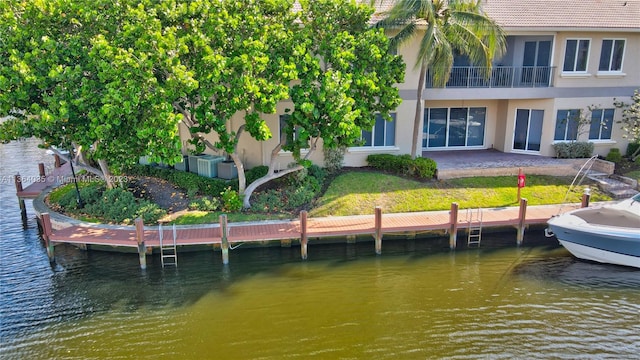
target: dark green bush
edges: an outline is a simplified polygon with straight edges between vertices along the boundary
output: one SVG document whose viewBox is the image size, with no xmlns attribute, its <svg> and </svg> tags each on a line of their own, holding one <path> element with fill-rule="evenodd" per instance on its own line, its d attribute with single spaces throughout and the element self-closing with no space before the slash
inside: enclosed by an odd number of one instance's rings
<svg viewBox="0 0 640 360">
<path fill-rule="evenodd" d="M 421 158 L 411 159 L 411 156 L 407 154 L 402 155 L 380 154 L 372 154 L 367 157 L 367 161 L 370 166 L 376 169 L 393 173 L 400 175 L 412 176 L 422 178 L 429 179 L 434 177 L 437 169 L 437 165 L 435 161 L 429 158 Z"/>
<path fill-rule="evenodd" d="M 616 163 L 618 163 L 622 161 L 622 155 L 619 148 L 611 148 L 609 152 L 605 158 L 605 160 L 610 161 Z"/>
<path fill-rule="evenodd" d="M 637 143 L 629 143 L 626 150 L 626 155 L 627 157 L 631 157 L 640 147 L 640 142 L 635 142 Z"/>
<path fill-rule="evenodd" d="M 248 184 L 250 184 L 256 180 L 266 175 L 268 171 L 268 166 L 257 166 L 251 169 L 250 169 L 245 172 L 246 182 Z"/>
<path fill-rule="evenodd" d="M 251 206 L 251 210 L 257 212 L 269 213 L 280 212 L 286 210 L 283 202 L 283 198 L 280 192 L 272 189 L 264 192 L 256 194 L 253 199 Z"/>
<path fill-rule="evenodd" d="M 229 186 L 237 190 L 237 181 L 229 181 L 221 179 L 204 177 L 194 173 L 180 171 L 168 168 L 164 168 L 146 165 L 135 165 L 127 169 L 128 174 L 136 176 L 147 176 L 160 178 L 166 180 L 179 187 L 187 190 L 196 189 L 198 193 L 213 196 L 217 196 Z"/>
<path fill-rule="evenodd" d="M 61 192 L 61 196 L 57 199 L 54 197 L 50 197 L 50 201 L 55 202 L 64 209 L 69 210 L 78 210 L 78 196 L 74 184 L 70 183 L 56 190 Z M 94 203 L 99 200 L 105 189 L 104 183 L 100 182 L 93 183 L 78 183 L 79 189 L 80 197 L 82 200 L 84 206 L 89 205 Z"/>
<path fill-rule="evenodd" d="M 592 156 L 594 149 L 593 143 L 589 142 L 561 142 L 553 144 L 554 149 L 556 153 L 556 158 L 588 158 Z"/>
<path fill-rule="evenodd" d="M 165 210 L 159 208 L 157 205 L 145 200 L 139 200 L 135 198 L 133 194 L 122 188 L 106 189 L 99 198 L 94 202 L 85 204 L 83 211 L 96 217 L 101 218 L 109 222 L 120 223 L 132 223 L 135 218 L 140 217 L 147 223 L 153 223 L 166 214 Z"/>
</svg>

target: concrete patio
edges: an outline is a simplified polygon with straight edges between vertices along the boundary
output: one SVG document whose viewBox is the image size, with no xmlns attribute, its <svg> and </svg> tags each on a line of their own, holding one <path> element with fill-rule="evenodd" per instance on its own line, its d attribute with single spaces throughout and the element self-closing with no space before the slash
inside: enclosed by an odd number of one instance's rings
<svg viewBox="0 0 640 360">
<path fill-rule="evenodd" d="M 535 155 L 511 153 L 505 153 L 492 149 L 480 150 L 440 151 L 423 152 L 421 156 L 433 159 L 437 164 L 437 179 L 445 179 L 476 176 L 506 176 L 517 175 L 520 168 L 526 174 L 562 176 L 575 176 L 581 168 L 589 159 L 560 159 Z M 612 175 L 614 168 L 614 164 L 603 160 L 597 160 L 591 167 L 591 171 Z"/>
</svg>

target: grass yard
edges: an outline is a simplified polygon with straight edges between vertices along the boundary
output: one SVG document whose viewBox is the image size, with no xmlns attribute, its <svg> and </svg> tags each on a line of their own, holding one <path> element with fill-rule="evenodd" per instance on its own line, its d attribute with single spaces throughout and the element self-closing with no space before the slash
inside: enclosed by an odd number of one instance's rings
<svg viewBox="0 0 640 360">
<path fill-rule="evenodd" d="M 381 206 L 384 212 L 392 213 L 443 210 L 449 209 L 452 202 L 457 202 L 461 208 L 494 207 L 517 206 L 517 191 L 515 176 L 462 178 L 442 181 L 421 182 L 381 173 L 352 171 L 339 176 L 332 182 L 324 195 L 318 200 L 318 204 L 310 211 L 310 215 L 316 217 L 373 214 L 375 206 Z M 528 175 L 526 186 L 521 189 L 521 197 L 527 198 L 529 205 L 557 204 L 565 202 L 580 202 L 584 186 L 579 186 L 567 196 L 567 191 L 573 178 Z M 607 201 L 609 197 L 592 188 L 592 201 Z"/>
</svg>

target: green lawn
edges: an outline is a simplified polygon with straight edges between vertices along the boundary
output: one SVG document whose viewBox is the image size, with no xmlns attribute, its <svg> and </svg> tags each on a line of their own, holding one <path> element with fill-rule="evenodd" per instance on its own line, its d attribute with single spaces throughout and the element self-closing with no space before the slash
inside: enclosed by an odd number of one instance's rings
<svg viewBox="0 0 640 360">
<path fill-rule="evenodd" d="M 338 177 L 333 181 L 315 208 L 310 211 L 310 215 L 315 217 L 372 214 L 376 206 L 381 206 L 384 212 L 392 213 L 441 210 L 449 209 L 452 202 L 457 202 L 461 208 L 517 206 L 516 176 L 463 178 L 443 181 L 420 182 L 391 175 L 369 172 L 349 172 Z M 528 199 L 528 205 L 556 204 L 564 202 L 570 184 L 573 178 L 528 175 L 526 186 L 521 191 L 521 196 Z M 580 202 L 584 186 L 579 186 L 566 197 L 566 202 Z M 611 199 L 593 188 L 591 201 L 603 201 Z"/>
</svg>

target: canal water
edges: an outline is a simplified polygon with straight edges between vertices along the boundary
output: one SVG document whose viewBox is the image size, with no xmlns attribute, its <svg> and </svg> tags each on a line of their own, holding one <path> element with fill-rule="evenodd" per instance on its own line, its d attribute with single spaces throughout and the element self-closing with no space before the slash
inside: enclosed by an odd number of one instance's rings
<svg viewBox="0 0 640 360">
<path fill-rule="evenodd" d="M 450 253 L 445 239 L 383 241 L 383 255 L 375 256 L 372 242 L 326 245 L 310 242 L 308 261 L 299 260 L 299 248 L 233 249 L 228 267 L 222 265 L 220 253 L 210 251 L 180 254 L 178 268 L 161 268 L 158 257 L 148 258 L 148 270 L 140 271 L 136 254 L 115 254 L 83 251 L 67 246 L 56 247 L 56 263 L 51 266 L 40 241 L 30 202 L 27 227 L 23 228 L 11 175 L 18 172 L 29 177 L 37 175 L 37 162 L 53 163 L 52 159 L 30 141 L 1 145 L 0 298 L 0 359 L 415 359 L 438 358 L 461 359 L 599 358 L 640 359 L 640 270 L 577 261 L 539 231 L 527 233 L 523 247 L 515 247 L 515 232 L 484 237 L 481 249 L 461 249 Z"/>
</svg>

